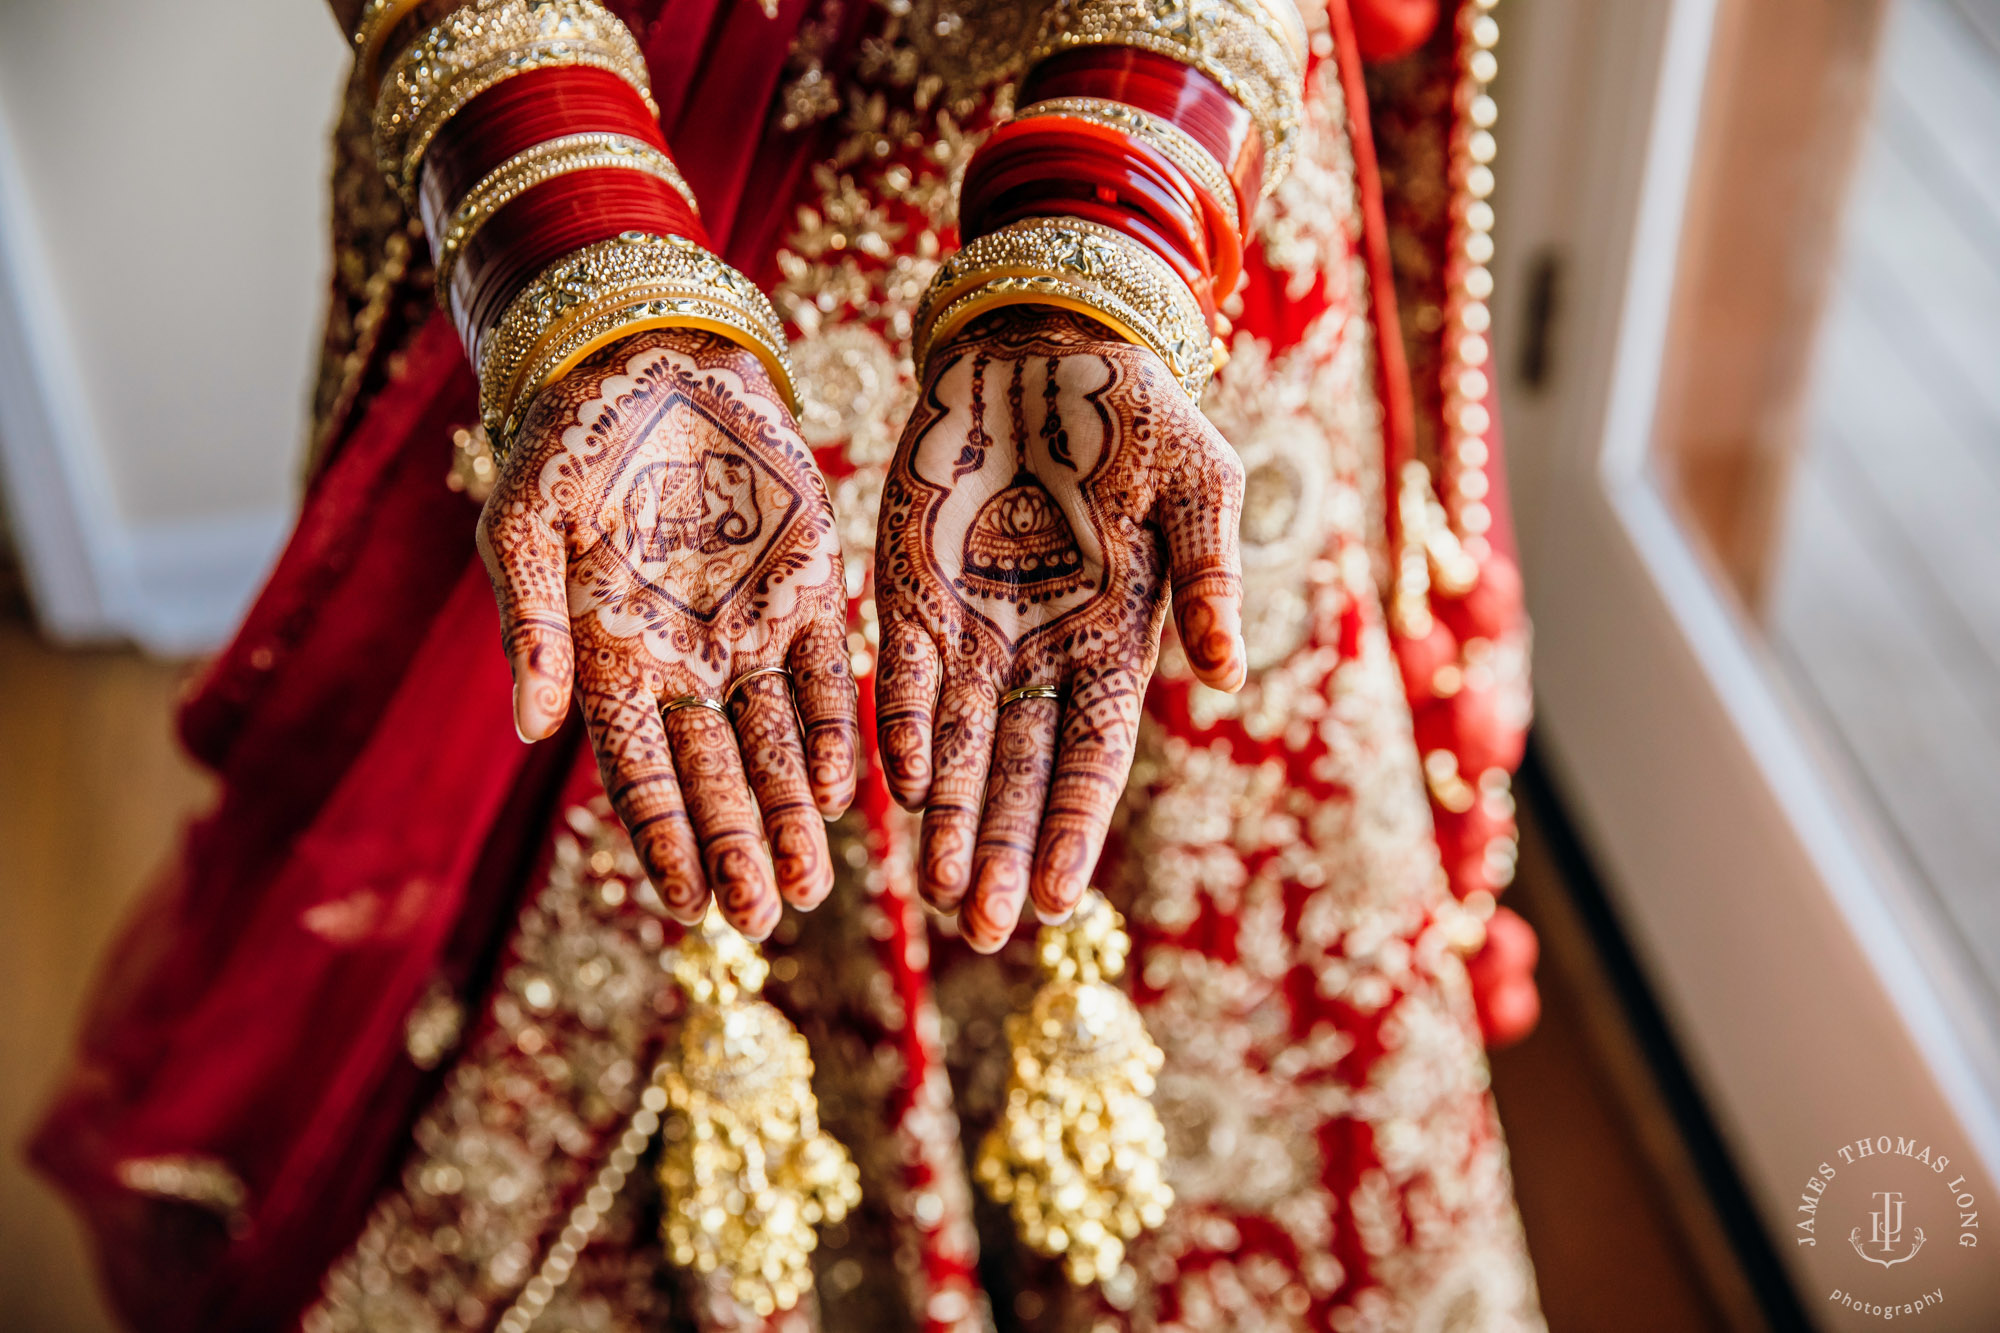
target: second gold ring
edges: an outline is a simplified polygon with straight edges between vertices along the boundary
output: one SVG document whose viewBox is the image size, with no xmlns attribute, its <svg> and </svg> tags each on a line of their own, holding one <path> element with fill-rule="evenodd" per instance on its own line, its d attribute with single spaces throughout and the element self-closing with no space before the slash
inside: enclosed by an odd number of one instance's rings
<svg viewBox="0 0 2000 1333">
<path fill-rule="evenodd" d="M 738 690 L 751 681 L 760 677 L 772 675 L 783 676 L 789 680 L 790 673 L 786 668 L 778 666 L 766 666 L 750 670 L 735 678 L 724 691 L 723 698 L 725 703 L 732 700 Z"/>
<path fill-rule="evenodd" d="M 719 700 L 695 694 L 687 694 L 663 701 L 659 708 L 662 718 L 687 708 L 705 708 L 727 718 L 727 710 L 725 704 Z"/>
<path fill-rule="evenodd" d="M 1006 692 L 1000 700 L 998 707 L 1004 708 L 1014 702 L 1025 699 L 1043 699 L 1058 700 L 1062 697 L 1060 689 L 1054 685 L 1036 684 L 1017 687 Z"/>
</svg>

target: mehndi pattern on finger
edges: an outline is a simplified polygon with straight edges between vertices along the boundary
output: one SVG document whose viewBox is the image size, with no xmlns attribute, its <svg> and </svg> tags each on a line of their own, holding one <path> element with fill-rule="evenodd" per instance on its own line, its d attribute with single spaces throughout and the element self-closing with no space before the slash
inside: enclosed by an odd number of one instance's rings
<svg viewBox="0 0 2000 1333">
<path fill-rule="evenodd" d="M 1029 893 L 1030 875 L 1050 786 L 1061 704 L 1053 698 L 1030 694 L 1002 707 L 975 852 L 972 897 L 960 915 L 960 931 L 974 948 L 987 952 L 1001 947 L 1011 935 Z"/>
<path fill-rule="evenodd" d="M 824 827 L 813 796 L 788 674 L 780 668 L 761 668 L 740 678 L 730 689 L 728 710 L 736 729 L 744 769 L 761 811 L 780 896 L 799 907 L 815 906 L 832 886 L 833 870 Z"/>
</svg>

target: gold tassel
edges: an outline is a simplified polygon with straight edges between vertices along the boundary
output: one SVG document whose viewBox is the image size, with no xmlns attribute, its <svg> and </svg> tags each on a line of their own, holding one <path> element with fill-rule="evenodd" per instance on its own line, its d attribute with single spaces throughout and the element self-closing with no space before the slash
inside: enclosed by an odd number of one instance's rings
<svg viewBox="0 0 2000 1333">
<path fill-rule="evenodd" d="M 1027 1011 L 1007 1019 L 1013 1065 L 1001 1120 L 982 1141 L 975 1174 L 994 1200 L 1010 1208 L 1024 1242 L 1041 1254 L 1063 1258 L 1069 1278 L 1078 1285 L 1115 1279 L 1123 1263 L 1126 1243 L 1163 1221 L 1174 1195 L 1164 1179 L 1165 1135 L 1150 1099 L 1163 1058 L 1129 996 L 1110 983 L 1121 975 L 1130 946 L 1120 915 L 1093 889 L 1065 924 L 1041 929 L 1038 958 L 1045 979 Z"/>
<path fill-rule="evenodd" d="M 735 1299 L 764 1317 L 795 1305 L 812 1283 L 810 1261 L 819 1222 L 837 1223 L 861 1200 L 857 1169 L 844 1147 L 820 1129 L 808 1044 L 783 1014 L 758 996 L 770 969 L 755 947 L 728 925 L 714 906 L 676 951 L 672 971 L 692 1001 L 681 1032 L 680 1060 L 658 1075 L 669 1106 L 658 1176 L 665 1197 L 661 1233 L 672 1262 L 704 1274 L 723 1273 Z"/>
</svg>

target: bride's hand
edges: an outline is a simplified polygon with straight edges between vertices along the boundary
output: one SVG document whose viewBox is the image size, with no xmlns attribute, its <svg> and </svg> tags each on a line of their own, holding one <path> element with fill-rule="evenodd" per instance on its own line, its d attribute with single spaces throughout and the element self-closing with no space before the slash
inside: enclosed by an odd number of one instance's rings
<svg viewBox="0 0 2000 1333">
<path fill-rule="evenodd" d="M 1170 586 L 1179 635 L 1197 678 L 1231 691 L 1246 675 L 1237 530 L 1244 484 L 1240 462 L 1151 351 L 1115 340 L 1088 319 L 1038 307 L 1015 307 L 992 313 L 933 356 L 927 383 L 891 466 L 882 507 L 875 571 L 882 635 L 877 691 L 879 739 L 891 790 L 904 806 L 924 809 L 919 870 L 922 893 L 939 910 L 958 910 L 964 938 L 986 952 L 1006 942 L 1029 895 L 1045 920 L 1067 915 L 1087 887 L 1131 763 L 1144 692 L 1156 660 Z M 1015 694 L 1032 686 L 1059 697 Z"/>
<path fill-rule="evenodd" d="M 671 330 L 638 335 L 595 357 L 546 391 L 532 405 L 480 520 L 479 548 L 494 582 L 514 684 L 515 726 L 526 740 L 550 736 L 578 698 L 609 795 L 666 907 L 681 921 L 699 920 L 712 890 L 726 918 L 751 938 L 764 938 L 780 919 L 780 897 L 802 908 L 817 904 L 833 883 L 823 819 L 841 813 L 853 797 L 857 768 L 856 697 L 847 656 L 842 568 L 825 484 L 768 375 L 753 354 L 704 331 Z M 682 703 L 690 698 L 720 703 L 727 712 Z"/>
</svg>

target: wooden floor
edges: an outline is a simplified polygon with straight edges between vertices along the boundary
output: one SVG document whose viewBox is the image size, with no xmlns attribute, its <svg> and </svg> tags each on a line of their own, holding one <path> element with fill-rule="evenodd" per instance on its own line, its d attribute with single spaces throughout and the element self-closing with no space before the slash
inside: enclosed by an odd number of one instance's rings
<svg viewBox="0 0 2000 1333">
<path fill-rule="evenodd" d="M 2000 1014 L 2000 684 L 2000 0 L 1901 0 L 1892 12 L 1873 124 L 1847 218 L 1847 240 L 1816 368 L 1807 445 L 1793 491 L 1769 613 L 1773 637 L 1807 707 L 1817 714 L 1859 792 L 1882 812 L 1896 852 L 1930 896 L 1927 908 L 1992 1017 Z"/>
<path fill-rule="evenodd" d="M 1524 1042 L 1491 1055 L 1494 1092 L 1514 1162 L 1516 1192 L 1551 1333 L 1747 1333 L 1796 1327 L 1788 1297 L 1776 1296 L 1777 1318 L 1768 1314 L 1749 1276 L 1753 1262 L 1732 1246 L 1723 1213 L 1698 1162 L 1699 1152 L 1670 1112 L 1665 1083 L 1619 990 L 1616 972 L 1636 976 L 1623 953 L 1608 957 L 1602 941 L 1600 897 L 1595 924 L 1580 895 L 1597 892 L 1558 856 L 1556 819 L 1534 790 L 1522 790 L 1520 870 L 1504 901 L 1533 925 L 1541 941 L 1542 1021 Z"/>
<path fill-rule="evenodd" d="M 0 935 L 0 1245 L 0 1329 L 37 1333 L 99 1333 L 111 1327 L 94 1294 L 80 1238 L 61 1205 L 20 1167 L 17 1146 L 65 1055 L 97 954 L 135 893 L 171 848 L 178 822 L 208 799 L 204 781 L 176 754 L 168 734 L 169 711 L 186 669 L 123 653 L 63 653 L 40 644 L 26 629 L 0 618 L 0 856 L 8 916 Z M 1652 1085 L 1558 874 L 1531 827 L 1513 900 L 1544 934 L 1545 1022 L 1526 1043 L 1495 1058 L 1495 1087 L 1513 1150 L 1519 1197 L 1553 1333 L 1708 1333 L 1765 1328 L 1759 1320 Z"/>
<path fill-rule="evenodd" d="M 0 620 L 0 900 L 7 914 L 0 932 L 0 1329 L 32 1333 L 94 1333 L 110 1326 L 97 1301 L 77 1229 L 58 1202 L 21 1168 L 18 1145 L 65 1057 L 95 961 L 125 908 L 173 843 L 180 821 L 206 798 L 203 778 L 180 756 L 169 734 L 170 709 L 186 670 L 124 653 L 52 652 L 18 624 Z"/>
</svg>

